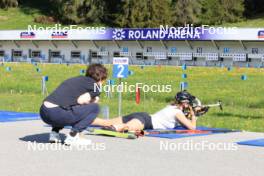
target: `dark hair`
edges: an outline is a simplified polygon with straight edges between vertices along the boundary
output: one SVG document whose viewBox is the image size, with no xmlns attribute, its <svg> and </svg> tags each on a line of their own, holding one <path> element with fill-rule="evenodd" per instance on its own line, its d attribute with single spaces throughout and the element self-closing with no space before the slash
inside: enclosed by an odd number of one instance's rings
<svg viewBox="0 0 264 176">
<path fill-rule="evenodd" d="M 96 82 L 104 80 L 106 80 L 108 75 L 107 70 L 102 64 L 93 64 L 89 66 L 88 67 L 86 71 L 86 76 L 89 77 L 93 78 Z"/>
<path fill-rule="evenodd" d="M 174 101 L 171 101 L 170 105 L 175 106 L 179 105 L 179 104 L 176 100 L 172 100 Z"/>
<path fill-rule="evenodd" d="M 173 105 L 178 105 L 185 101 L 186 101 L 190 104 L 192 104 L 194 100 L 196 97 L 191 94 L 186 90 L 182 90 L 184 91 L 177 92 L 176 96 L 175 94 L 174 101 L 170 104 Z"/>
</svg>

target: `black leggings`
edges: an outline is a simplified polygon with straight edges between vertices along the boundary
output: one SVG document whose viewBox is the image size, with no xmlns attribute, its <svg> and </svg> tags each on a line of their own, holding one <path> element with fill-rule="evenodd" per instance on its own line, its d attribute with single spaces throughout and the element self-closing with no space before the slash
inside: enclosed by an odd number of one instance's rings
<svg viewBox="0 0 264 176">
<path fill-rule="evenodd" d="M 72 130 L 78 132 L 80 132 L 84 130 L 92 123 L 99 113 L 99 108 L 98 104 L 92 103 L 85 105 L 80 105 L 74 106 L 68 109 L 65 109 L 61 107 L 49 108 L 48 108 L 43 105 L 41 106 L 40 111 L 40 115 L 43 121 L 48 124 L 52 126 L 52 130 L 57 132 L 65 126 L 72 126 Z"/>
<path fill-rule="evenodd" d="M 136 119 L 140 121 L 144 126 L 144 129 L 153 129 L 152 121 L 150 115 L 148 113 L 142 112 L 136 112 L 138 113 L 133 113 L 122 117 L 123 124 L 124 123 L 126 123 L 134 119 Z"/>
</svg>

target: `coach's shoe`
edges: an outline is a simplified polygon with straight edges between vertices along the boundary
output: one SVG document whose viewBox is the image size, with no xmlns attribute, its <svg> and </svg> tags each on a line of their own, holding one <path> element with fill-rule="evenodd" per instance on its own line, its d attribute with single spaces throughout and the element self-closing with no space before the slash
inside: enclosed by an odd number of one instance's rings
<svg viewBox="0 0 264 176">
<path fill-rule="evenodd" d="M 87 138 L 81 136 L 80 133 L 77 133 L 73 138 L 69 133 L 67 136 L 64 142 L 65 145 L 91 145 L 92 143 L 92 141 L 88 139 L 85 139 Z"/>
<path fill-rule="evenodd" d="M 49 142 L 52 143 L 61 143 L 61 141 L 62 141 L 60 136 L 59 133 L 52 131 L 49 136 Z"/>
</svg>

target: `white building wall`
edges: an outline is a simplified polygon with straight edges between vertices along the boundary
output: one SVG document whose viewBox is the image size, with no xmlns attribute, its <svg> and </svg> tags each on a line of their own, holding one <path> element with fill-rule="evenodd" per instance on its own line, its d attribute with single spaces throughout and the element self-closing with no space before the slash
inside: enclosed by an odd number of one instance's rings
<svg viewBox="0 0 264 176">
<path fill-rule="evenodd" d="M 247 66 L 256 67 L 262 64 L 261 59 L 264 54 L 264 42 L 247 41 L 243 43 L 246 49 L 243 47 L 239 41 L 216 41 L 216 47 L 212 41 L 189 41 L 189 44 L 184 41 L 164 41 L 163 43 L 160 41 L 140 41 L 139 43 L 135 41 L 94 41 L 96 42 L 88 41 L 73 41 L 75 42 L 67 41 L 37 41 L 33 42 L 29 41 L 0 41 L 0 50 L 5 50 L 5 55 L 11 58 L 12 54 L 12 50 L 19 50 L 23 51 L 23 56 L 29 57 L 29 50 L 34 51 L 40 51 L 47 61 L 49 58 L 49 51 L 60 51 L 64 59 L 64 62 L 72 62 L 71 53 L 73 51 L 80 51 L 85 60 L 88 61 L 106 63 L 112 63 L 113 53 L 116 52 L 122 52 L 123 48 L 127 47 L 130 54 L 131 64 L 160 64 L 179 65 L 183 64 L 205 66 L 219 66 L 222 64 L 225 66 Z M 147 59 L 136 59 L 136 52 L 147 52 L 147 47 L 152 47 L 152 52 L 160 52 L 166 54 L 171 51 L 171 47 L 176 47 L 176 53 L 197 53 L 197 48 L 202 47 L 202 53 L 224 53 L 224 48 L 230 48 L 230 54 L 235 53 L 247 53 L 251 60 L 251 62 L 233 62 L 233 58 L 224 58 L 224 62 L 216 61 L 205 61 L 206 58 L 198 57 L 196 61 L 180 61 L 178 57 L 173 57 L 168 60 L 158 60 L 151 56 L 147 57 Z M 90 51 L 98 52 L 103 50 L 108 51 L 109 55 L 91 59 Z M 252 48 L 258 48 L 258 55 L 252 55 Z"/>
</svg>

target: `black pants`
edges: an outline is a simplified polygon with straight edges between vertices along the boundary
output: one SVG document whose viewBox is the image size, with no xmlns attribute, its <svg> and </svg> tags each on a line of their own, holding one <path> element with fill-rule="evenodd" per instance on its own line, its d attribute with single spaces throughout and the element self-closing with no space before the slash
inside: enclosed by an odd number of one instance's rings
<svg viewBox="0 0 264 176">
<path fill-rule="evenodd" d="M 72 106 L 71 108 L 65 109 L 61 107 L 49 108 L 48 108 L 43 105 L 41 106 L 40 111 L 40 115 L 43 121 L 51 126 L 56 129 L 61 129 L 65 126 L 72 126 L 72 130 L 78 132 L 80 132 L 84 130 L 92 123 L 99 113 L 99 105 L 94 103 L 89 103 L 91 104 Z"/>
<path fill-rule="evenodd" d="M 134 119 L 136 119 L 140 121 L 144 126 L 144 129 L 153 129 L 152 121 L 150 115 L 148 113 L 142 112 L 136 112 L 138 113 L 133 113 L 122 117 L 123 124 L 124 123 L 126 123 Z"/>
</svg>

